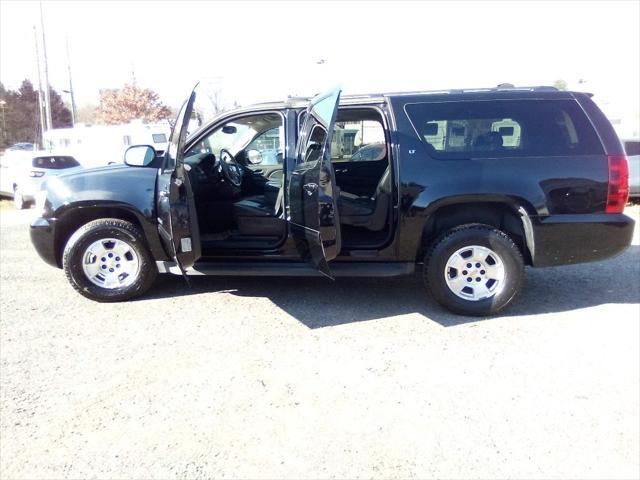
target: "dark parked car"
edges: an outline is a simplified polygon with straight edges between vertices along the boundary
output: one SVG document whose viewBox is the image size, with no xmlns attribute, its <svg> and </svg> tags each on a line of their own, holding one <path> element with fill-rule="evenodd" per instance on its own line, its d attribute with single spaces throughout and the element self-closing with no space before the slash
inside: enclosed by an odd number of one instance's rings
<svg viewBox="0 0 640 480">
<path fill-rule="evenodd" d="M 133 146 L 125 153 L 125 164 L 56 177 L 46 183 L 41 216 L 31 226 L 31 239 L 40 256 L 51 265 L 63 268 L 71 285 L 81 294 L 97 301 L 120 301 L 141 295 L 151 286 L 158 272 L 187 275 L 394 276 L 412 273 L 421 264 L 427 287 L 438 302 L 457 313 L 475 315 L 493 314 L 511 302 L 521 288 L 524 266 L 543 267 L 599 260 L 621 253 L 631 242 L 634 221 L 622 213 L 628 196 L 628 166 L 622 145 L 608 121 L 587 94 L 559 91 L 549 86 L 390 94 L 342 97 L 338 89 L 311 99 L 262 104 L 225 113 L 187 136 L 196 94 L 195 90 L 180 111 L 167 151 L 160 158 L 150 146 Z M 362 128 L 357 138 L 385 139 L 382 154 L 351 162 L 331 157 L 332 134 L 336 121 L 353 136 L 354 129 Z M 283 152 L 276 162 L 261 165 L 261 149 Z"/>
</svg>

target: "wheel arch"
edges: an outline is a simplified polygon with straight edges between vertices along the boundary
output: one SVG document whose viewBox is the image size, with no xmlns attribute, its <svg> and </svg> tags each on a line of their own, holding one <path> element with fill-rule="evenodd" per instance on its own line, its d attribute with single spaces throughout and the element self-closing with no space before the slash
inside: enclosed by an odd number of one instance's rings
<svg viewBox="0 0 640 480">
<path fill-rule="evenodd" d="M 147 243 L 153 257 L 157 260 L 167 260 L 159 240 L 156 225 L 140 212 L 130 205 L 115 203 L 106 203 L 102 204 L 82 205 L 68 205 L 57 217 L 54 245 L 57 266 L 62 268 L 62 258 L 65 246 L 74 232 L 87 223 L 102 218 L 115 218 L 129 222 L 139 228 Z"/>
<path fill-rule="evenodd" d="M 510 235 L 521 251 L 527 265 L 531 265 L 535 255 L 535 246 L 530 216 L 535 210 L 531 205 L 524 201 L 510 197 L 498 196 L 483 196 L 470 196 L 446 198 L 431 205 L 425 210 L 425 221 L 423 225 L 421 238 L 416 260 L 420 262 L 429 247 L 442 233 L 458 226 L 470 223 L 483 223 L 499 229 Z"/>
</svg>

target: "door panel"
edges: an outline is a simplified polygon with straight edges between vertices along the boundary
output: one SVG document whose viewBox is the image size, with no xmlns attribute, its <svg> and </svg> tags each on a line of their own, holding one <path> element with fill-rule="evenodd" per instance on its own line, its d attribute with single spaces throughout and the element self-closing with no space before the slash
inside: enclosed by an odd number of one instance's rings
<svg viewBox="0 0 640 480">
<path fill-rule="evenodd" d="M 288 198 L 288 218 L 292 235 L 302 257 L 314 265 L 321 273 L 332 278 L 327 262 L 338 255 L 341 245 L 339 214 L 337 207 L 337 191 L 333 169 L 331 163 L 331 140 L 340 94 L 339 88 L 313 98 L 307 109 L 304 124 L 301 130 L 296 150 L 296 164 L 292 170 L 287 190 Z"/>
<path fill-rule="evenodd" d="M 374 195 L 379 182 L 388 165 L 388 160 L 386 159 L 374 161 L 334 161 L 333 166 L 336 177 L 336 182 L 341 191 L 347 192 L 356 195 L 369 197 Z"/>
<path fill-rule="evenodd" d="M 157 190 L 158 230 L 166 252 L 174 259 L 184 274 L 185 270 L 193 265 L 200 256 L 201 252 L 199 229 L 193 193 L 183 160 L 184 156 L 184 145 L 187 133 L 187 129 L 196 96 L 195 88 L 189 99 L 183 106 L 176 121 L 164 159 L 163 168 L 158 172 Z"/>
</svg>

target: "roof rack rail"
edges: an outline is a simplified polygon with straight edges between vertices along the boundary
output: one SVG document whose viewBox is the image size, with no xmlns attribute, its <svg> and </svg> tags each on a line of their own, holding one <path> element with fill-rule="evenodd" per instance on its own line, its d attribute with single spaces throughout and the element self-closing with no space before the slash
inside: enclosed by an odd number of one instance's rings
<svg viewBox="0 0 640 480">
<path fill-rule="evenodd" d="M 494 90 L 517 90 L 540 91 L 558 91 L 557 87 L 551 86 L 546 86 L 542 85 L 538 86 L 529 86 L 517 87 L 512 84 L 507 83 L 503 83 L 498 85 Z"/>
</svg>

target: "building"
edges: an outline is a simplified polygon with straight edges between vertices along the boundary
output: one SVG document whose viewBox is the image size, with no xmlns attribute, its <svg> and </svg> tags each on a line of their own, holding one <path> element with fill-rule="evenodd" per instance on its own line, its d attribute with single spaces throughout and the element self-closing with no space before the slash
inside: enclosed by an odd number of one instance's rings
<svg viewBox="0 0 640 480">
<path fill-rule="evenodd" d="M 123 162 L 124 153 L 129 146 L 143 144 L 152 146 L 158 151 L 162 152 L 166 149 L 171 127 L 167 121 L 151 124 L 145 124 L 138 120 L 134 120 L 127 124 L 117 125 L 99 125 L 77 124 L 72 128 L 53 129 L 45 132 L 43 141 L 45 150 L 54 150 L 67 153 L 73 156 L 85 167 L 92 167 Z"/>
</svg>

